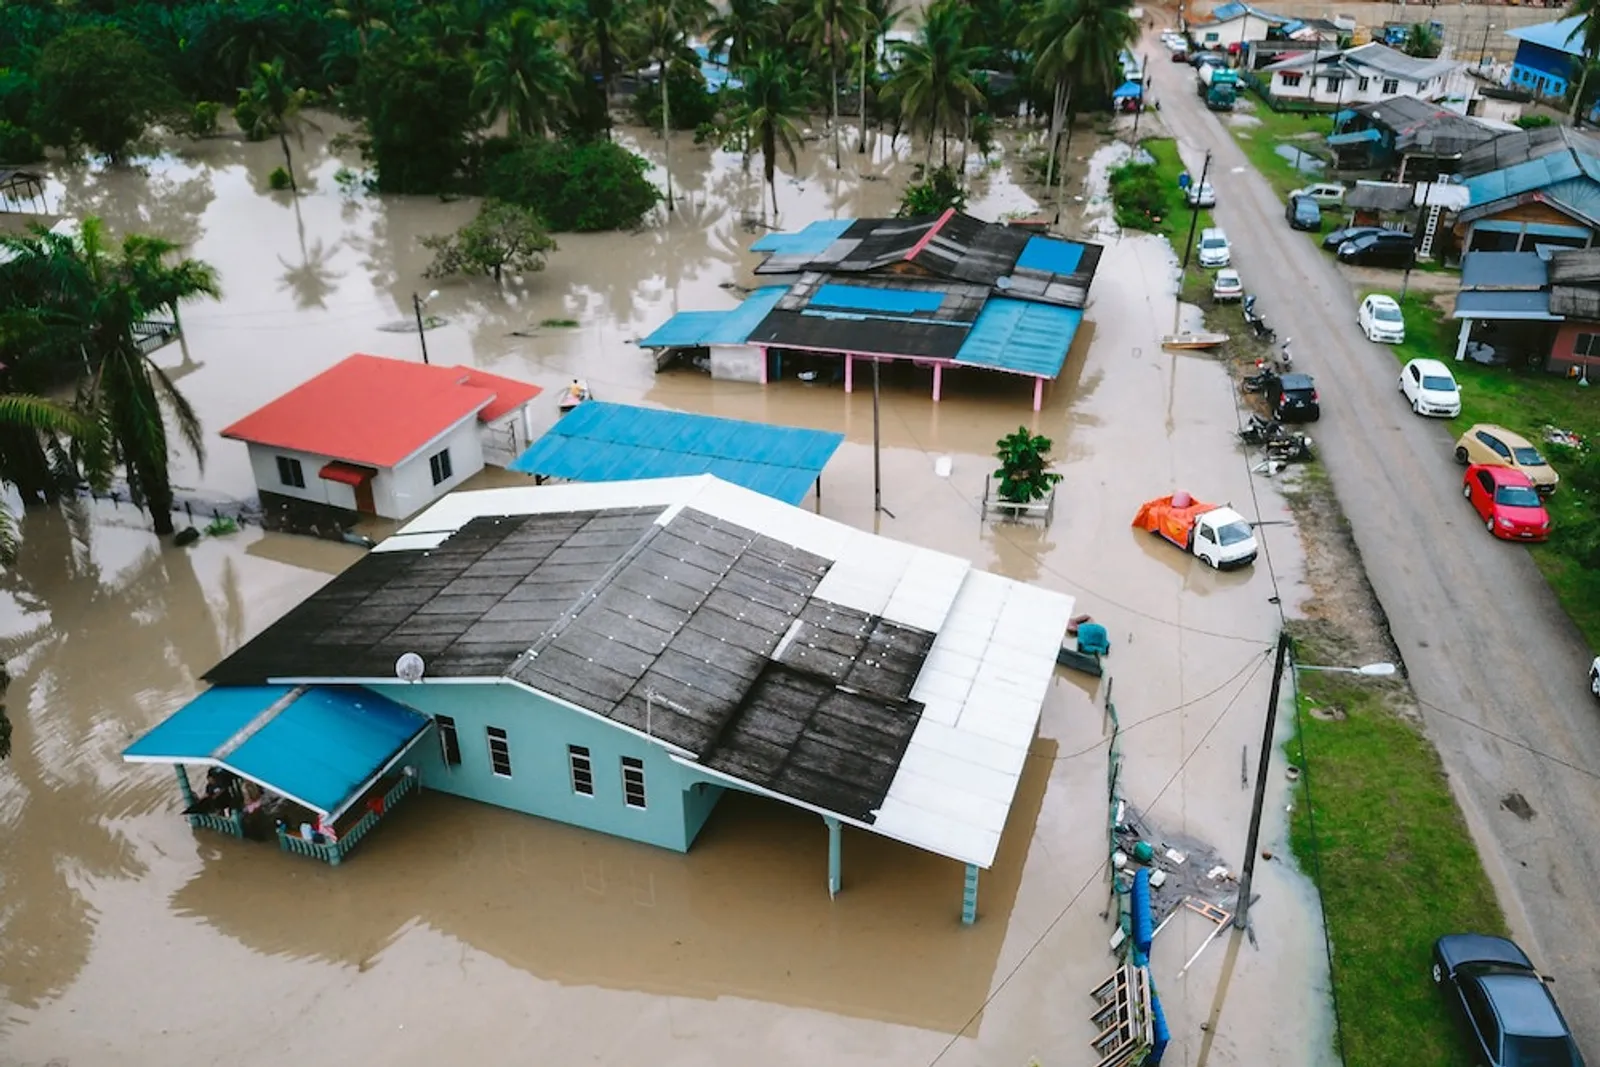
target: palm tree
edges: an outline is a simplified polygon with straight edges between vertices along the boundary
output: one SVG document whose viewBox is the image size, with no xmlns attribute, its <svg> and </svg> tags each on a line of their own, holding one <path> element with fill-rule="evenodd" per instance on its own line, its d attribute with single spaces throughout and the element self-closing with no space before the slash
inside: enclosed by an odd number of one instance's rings
<svg viewBox="0 0 1600 1067">
<path fill-rule="evenodd" d="M 619 62 L 631 49 L 632 39 L 638 29 L 632 0 L 582 0 L 581 6 L 572 16 L 569 25 L 569 43 L 575 64 L 585 72 L 593 71 L 596 76 L 595 84 L 599 94 L 599 113 L 608 136 L 610 128 L 609 113 L 613 82 Z"/>
<path fill-rule="evenodd" d="M 302 115 L 303 110 L 315 102 L 316 96 L 311 90 L 292 85 L 286 74 L 282 58 L 258 65 L 251 86 L 241 90 L 235 114 L 246 128 L 245 133 L 254 140 L 276 135 L 282 149 L 291 190 L 298 193 L 288 136 L 293 133 L 297 141 L 303 141 L 302 124 L 311 125 Z"/>
<path fill-rule="evenodd" d="M 829 128 L 833 142 L 835 168 L 840 166 L 840 148 L 837 129 L 839 120 L 838 89 L 842 49 L 846 42 L 863 38 L 871 31 L 871 15 L 860 0 L 805 0 L 805 7 L 793 26 L 792 33 L 809 48 L 812 54 L 826 59 L 830 90 Z"/>
<path fill-rule="evenodd" d="M 504 113 L 509 129 L 525 138 L 546 132 L 560 109 L 570 102 L 570 89 L 575 76 L 570 62 L 529 9 L 519 9 L 503 24 L 490 29 L 474 78 L 474 102 L 494 121 Z"/>
<path fill-rule="evenodd" d="M 200 296 L 220 296 L 213 268 L 192 258 L 171 262 L 176 246 L 160 238 L 130 235 L 113 251 L 98 218 L 86 217 L 76 238 L 35 227 L 28 237 L 0 237 L 0 244 L 16 257 L 7 265 L 47 281 L 38 298 L 17 312 L 38 329 L 43 348 L 81 353 L 87 369 L 78 389 L 78 410 L 97 424 L 98 432 L 79 442 L 81 463 L 88 473 L 122 467 L 135 503 L 149 507 L 157 534 L 174 532 L 165 409 L 171 410 L 178 432 L 203 466 L 204 450 L 199 418 L 162 369 L 141 349 L 133 328 L 156 313 L 176 311 L 178 303 Z"/>
<path fill-rule="evenodd" d="M 1581 106 L 1583 102 L 1591 68 L 1600 58 L 1600 0 L 1575 0 L 1568 10 L 1568 17 L 1580 17 L 1584 20 L 1576 26 L 1568 39 L 1569 44 L 1576 38 L 1579 42 L 1583 65 L 1578 85 L 1574 93 L 1570 117 L 1575 126 L 1581 122 Z"/>
<path fill-rule="evenodd" d="M 895 5 L 895 0 L 864 0 L 864 6 L 867 16 L 867 31 L 861 38 L 861 53 L 860 108 L 862 116 L 862 130 L 857 153 L 866 154 L 866 103 L 867 69 L 870 51 L 874 68 L 888 52 L 888 34 L 904 13 L 904 9 Z"/>
<path fill-rule="evenodd" d="M 349 23 L 356 33 L 360 54 L 364 56 L 367 52 L 369 31 L 387 27 L 386 17 L 390 14 L 390 4 L 382 0 L 334 0 L 328 14 L 333 18 Z"/>
<path fill-rule="evenodd" d="M 60 436 L 71 436 L 86 441 L 96 432 L 96 423 L 78 413 L 48 400 L 26 395 L 0 395 L 0 425 L 13 434 L 23 433 L 53 441 Z M 15 518 L 4 504 L 0 502 L 0 563 L 10 564 L 14 561 L 17 544 Z"/>
<path fill-rule="evenodd" d="M 777 6 L 773 0 L 729 0 L 728 9 L 711 20 L 706 29 L 708 46 L 713 56 L 722 55 L 727 68 L 731 71 L 747 66 L 758 51 L 777 44 Z"/>
<path fill-rule="evenodd" d="M 1046 187 L 1055 179 L 1057 150 L 1064 124 L 1070 119 L 1073 90 L 1110 91 L 1121 79 L 1120 53 L 1138 38 L 1138 23 L 1128 14 L 1128 0 L 1046 0 L 1025 31 L 1024 44 L 1032 51 L 1036 75 L 1054 86 Z"/>
<path fill-rule="evenodd" d="M 671 171 L 669 70 L 675 64 L 684 62 L 683 54 L 688 50 L 688 36 L 711 20 L 712 9 L 707 0 L 646 0 L 640 28 L 648 54 L 656 60 L 662 101 L 662 120 L 664 163 L 666 178 L 666 204 L 669 214 L 675 211 Z"/>
<path fill-rule="evenodd" d="M 792 168 L 796 163 L 797 148 L 802 139 L 797 123 L 803 120 L 811 103 L 810 92 L 796 69 L 789 64 L 783 54 L 775 50 L 765 50 L 754 55 L 752 64 L 738 71 L 742 86 L 737 92 L 735 105 L 729 119 L 730 126 L 743 132 L 747 146 L 753 144 L 759 147 L 763 158 L 763 177 L 770 190 L 774 220 L 778 212 L 775 178 L 778 152 L 782 152 Z"/>
<path fill-rule="evenodd" d="M 972 103 L 982 104 L 983 97 L 972 76 L 980 52 L 964 43 L 968 10 L 957 0 L 937 0 L 927 8 L 917 39 L 909 42 L 894 42 L 899 65 L 886 86 L 886 95 L 898 103 L 904 120 L 914 129 L 921 127 L 928 135 L 928 157 L 930 162 L 934 135 L 940 134 L 942 142 L 942 165 L 948 165 L 948 133 L 953 120 L 967 121 Z"/>
</svg>

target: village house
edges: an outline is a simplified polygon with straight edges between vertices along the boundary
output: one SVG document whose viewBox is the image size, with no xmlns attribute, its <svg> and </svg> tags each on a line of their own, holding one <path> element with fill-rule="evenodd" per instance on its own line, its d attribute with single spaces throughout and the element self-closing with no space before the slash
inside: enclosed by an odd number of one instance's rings
<svg viewBox="0 0 1600 1067">
<path fill-rule="evenodd" d="M 1295 20 L 1268 12 L 1245 3 L 1231 2 L 1219 5 L 1212 11 L 1210 21 L 1188 24 L 1187 31 L 1197 49 L 1238 52 L 1247 48 L 1251 43 L 1265 40 L 1276 31 Z"/>
<path fill-rule="evenodd" d="M 1430 102 L 1470 92 L 1462 80 L 1465 64 L 1449 58 L 1426 59 L 1414 58 L 1382 44 L 1374 42 L 1339 51 L 1304 50 L 1265 66 L 1259 73 L 1265 93 L 1275 101 L 1341 108 L 1382 102 L 1398 96 L 1408 96 Z"/>
<path fill-rule="evenodd" d="M 1073 598 L 978 570 L 963 559 L 864 532 L 704 474 L 697 477 L 480 490 L 447 496 L 207 673 L 211 688 L 126 749 L 125 760 L 175 765 L 191 823 L 238 836 L 276 837 L 282 849 L 335 863 L 418 785 L 671 850 L 688 851 L 727 789 L 812 812 L 827 826 L 828 891 L 841 888 L 843 829 L 879 835 L 964 865 L 963 920 L 976 919 L 978 872 L 993 865 L 1073 610 Z M 197 798 L 184 767 L 208 768 L 207 791 Z"/>
<path fill-rule="evenodd" d="M 1414 96 L 1400 95 L 1383 101 L 1355 106 L 1337 116 L 1339 131 L 1327 138 L 1328 144 L 1337 151 L 1341 169 L 1393 168 L 1395 182 L 1428 181 L 1457 172 L 1463 153 L 1516 128 L 1507 124 L 1476 119 Z"/>
<path fill-rule="evenodd" d="M 1583 16 L 1574 16 L 1556 21 L 1508 30 L 1506 35 L 1518 42 L 1506 84 L 1558 102 L 1564 100 L 1582 64 Z"/>
<path fill-rule="evenodd" d="M 1533 364 L 1553 373 L 1587 376 L 1588 367 L 1600 368 L 1600 249 L 1564 249 L 1543 245 L 1535 251 L 1482 251 L 1469 253 L 1462 262 L 1462 280 L 1452 317 L 1460 323 L 1455 358 Z"/>
<path fill-rule="evenodd" d="M 222 430 L 222 436 L 247 444 L 256 485 L 264 504 L 286 500 L 392 519 L 403 519 L 421 510 L 490 464 L 506 465 L 532 441 L 530 403 L 542 391 L 536 386 L 463 366 L 437 366 L 357 353 Z"/>
<path fill-rule="evenodd" d="M 1531 251 L 1541 245 L 1578 248 L 1593 246 L 1600 226 L 1600 139 L 1562 125 L 1503 134 L 1464 153 L 1457 168 L 1469 195 L 1469 205 L 1456 217 L 1455 242 L 1464 251 Z"/>
</svg>

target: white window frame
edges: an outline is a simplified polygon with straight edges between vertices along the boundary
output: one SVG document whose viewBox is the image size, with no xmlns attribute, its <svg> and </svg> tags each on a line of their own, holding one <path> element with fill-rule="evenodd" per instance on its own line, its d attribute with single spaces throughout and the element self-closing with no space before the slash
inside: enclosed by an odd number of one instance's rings
<svg viewBox="0 0 1600 1067">
<path fill-rule="evenodd" d="M 621 761 L 623 798 L 625 806 L 637 810 L 646 810 L 648 806 L 643 760 L 636 757 L 622 756 Z"/>
<path fill-rule="evenodd" d="M 275 455 L 280 485 L 304 490 L 306 486 L 303 464 L 298 458 L 281 455 Z M 286 473 L 292 476 L 286 478 Z"/>
<path fill-rule="evenodd" d="M 1282 73 L 1280 76 L 1284 88 L 1298 88 L 1302 80 L 1302 75 L 1298 73 Z"/>
<path fill-rule="evenodd" d="M 513 777 L 513 764 L 510 756 L 509 739 L 505 730 L 499 727 L 486 726 L 486 736 L 491 773 L 497 777 L 509 779 Z M 500 760 L 504 762 L 506 770 L 500 771 L 496 756 L 496 748 L 498 744 Z"/>
<path fill-rule="evenodd" d="M 593 766 L 591 751 L 587 746 L 567 745 L 569 764 L 569 778 L 573 793 L 578 796 L 591 797 L 595 796 Z"/>
<path fill-rule="evenodd" d="M 1399 89 L 1399 80 L 1396 78 L 1385 78 L 1380 87 L 1380 92 L 1387 96 L 1392 96 L 1398 93 Z"/>
</svg>

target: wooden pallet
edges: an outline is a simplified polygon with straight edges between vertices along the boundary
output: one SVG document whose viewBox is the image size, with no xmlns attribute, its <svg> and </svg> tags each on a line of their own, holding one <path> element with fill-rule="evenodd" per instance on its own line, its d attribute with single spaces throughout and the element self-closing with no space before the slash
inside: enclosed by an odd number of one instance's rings
<svg viewBox="0 0 1600 1067">
<path fill-rule="evenodd" d="M 1125 1067 L 1149 1052 L 1153 1044 L 1153 1034 L 1150 987 L 1147 968 L 1125 964 L 1091 993 L 1097 1006 L 1090 1019 L 1100 1032 L 1090 1044 L 1102 1056 L 1096 1067 Z"/>
</svg>

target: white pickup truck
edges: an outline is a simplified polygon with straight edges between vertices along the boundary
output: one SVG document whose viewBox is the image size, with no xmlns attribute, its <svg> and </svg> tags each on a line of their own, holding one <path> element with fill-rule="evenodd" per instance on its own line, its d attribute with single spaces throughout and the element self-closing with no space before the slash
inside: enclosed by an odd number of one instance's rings
<svg viewBox="0 0 1600 1067">
<path fill-rule="evenodd" d="M 1146 502 L 1135 517 L 1133 525 L 1159 535 L 1217 570 L 1248 565 L 1257 557 L 1259 548 L 1252 524 L 1231 507 L 1202 503 L 1184 492 Z"/>
</svg>

